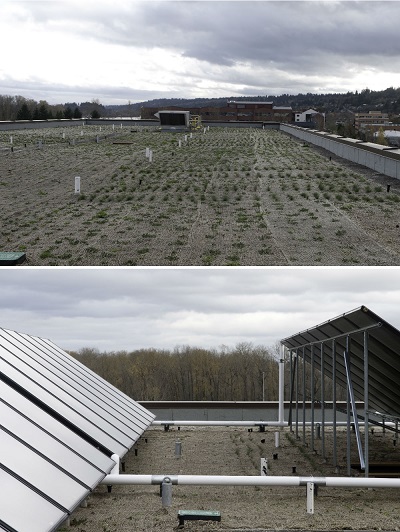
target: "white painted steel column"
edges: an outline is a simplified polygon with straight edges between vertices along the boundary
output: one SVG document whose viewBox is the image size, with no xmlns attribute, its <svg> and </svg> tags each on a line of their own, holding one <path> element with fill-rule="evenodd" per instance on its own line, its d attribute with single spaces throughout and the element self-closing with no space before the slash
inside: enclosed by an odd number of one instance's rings
<svg viewBox="0 0 400 532">
<path fill-rule="evenodd" d="M 115 466 L 112 469 L 110 473 L 112 475 L 119 475 L 120 469 L 120 459 L 119 455 L 115 454 L 114 453 L 111 457 L 111 459 L 115 462 Z"/>
<path fill-rule="evenodd" d="M 284 422 L 284 352 L 285 348 L 281 343 L 281 357 L 279 363 L 279 394 L 278 421 L 283 424 Z"/>
</svg>

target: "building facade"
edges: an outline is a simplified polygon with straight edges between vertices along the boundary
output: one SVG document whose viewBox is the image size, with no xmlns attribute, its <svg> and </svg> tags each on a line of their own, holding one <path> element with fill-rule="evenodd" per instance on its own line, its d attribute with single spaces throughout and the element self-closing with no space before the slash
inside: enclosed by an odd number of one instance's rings
<svg viewBox="0 0 400 532">
<path fill-rule="evenodd" d="M 382 113 L 379 111 L 369 111 L 365 113 L 354 113 L 354 126 L 356 131 L 371 127 L 379 129 L 381 126 L 389 125 L 389 117 L 387 113 Z"/>
<path fill-rule="evenodd" d="M 228 101 L 225 107 L 206 107 L 188 108 L 173 106 L 156 108 L 152 107 L 142 107 L 141 112 L 141 119 L 151 119 L 155 118 L 155 114 L 161 110 L 188 111 L 192 114 L 200 116 L 202 120 L 209 121 L 235 121 L 284 122 L 289 123 L 293 121 L 293 112 L 291 107 L 275 107 L 272 102 Z"/>
</svg>

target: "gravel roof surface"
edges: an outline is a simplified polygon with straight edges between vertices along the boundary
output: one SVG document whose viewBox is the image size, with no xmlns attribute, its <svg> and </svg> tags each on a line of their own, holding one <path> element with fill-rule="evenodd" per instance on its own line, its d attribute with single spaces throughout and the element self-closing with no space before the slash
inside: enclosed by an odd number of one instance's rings
<svg viewBox="0 0 400 532">
<path fill-rule="evenodd" d="M 13 132 L 13 153 L 7 132 L 0 132 L 0 251 L 24 251 L 29 265 L 178 266 L 369 265 L 400 265 L 400 186 L 398 181 L 338 158 L 321 149 L 306 145 L 280 132 L 257 129 L 212 128 L 205 134 L 196 131 L 179 149 L 178 142 L 183 136 L 177 133 L 162 133 L 144 127 L 134 133 L 128 128 L 115 132 L 111 126 L 78 127 Z M 81 177 L 81 194 L 74 194 L 75 176 Z M 153 149 L 153 163 L 146 158 L 146 147 Z M 93 142 L 100 132 L 100 142 Z"/>
<path fill-rule="evenodd" d="M 328 531 L 333 530 L 400 530 L 400 498 L 398 489 L 381 489 L 319 488 L 313 515 L 307 514 L 306 487 L 269 487 L 173 486 L 172 507 L 163 508 L 159 486 L 114 486 L 110 494 L 104 486 L 99 486 L 89 498 L 87 508 L 80 508 L 73 514 L 71 526 L 62 530 L 82 532 L 152 531 L 177 531 L 178 521 L 177 516 L 178 510 L 216 510 L 221 512 L 221 522 L 185 521 L 184 530 L 196 531 L 227 530 L 231 531 L 298 530 Z M 280 447 L 275 449 L 275 431 L 268 429 L 263 433 L 241 428 L 182 428 L 179 432 L 176 427 L 167 432 L 160 428 L 149 428 L 137 445 L 125 458 L 125 473 L 144 474 L 167 474 L 260 475 L 260 457 L 269 459 L 269 474 L 277 476 L 333 476 L 338 475 L 332 464 L 332 434 L 328 429 L 325 438 L 326 459 L 321 456 L 321 440 L 316 440 L 314 453 L 302 445 L 287 429 L 281 430 Z M 393 443 L 393 436 L 388 430 L 385 434 L 376 428 L 370 438 L 370 460 L 399 461 L 398 450 Z M 339 474 L 346 477 L 346 434 L 341 429 L 338 435 Z M 175 458 L 175 443 L 179 440 L 182 446 L 182 458 Z M 352 440 L 352 461 L 357 462 L 356 442 Z M 307 432 L 306 441 L 311 441 Z M 352 469 L 352 474 L 360 474 Z"/>
</svg>

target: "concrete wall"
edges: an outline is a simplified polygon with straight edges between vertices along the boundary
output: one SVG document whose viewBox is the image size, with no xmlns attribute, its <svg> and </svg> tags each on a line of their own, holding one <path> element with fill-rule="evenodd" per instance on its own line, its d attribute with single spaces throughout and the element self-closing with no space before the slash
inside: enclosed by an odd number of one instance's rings
<svg viewBox="0 0 400 532">
<path fill-rule="evenodd" d="M 87 123 L 87 121 L 79 119 L 71 120 L 48 120 L 26 121 L 0 121 L 0 130 L 16 130 L 31 129 L 52 128 L 59 127 L 80 126 L 83 122 Z"/>
<path fill-rule="evenodd" d="M 363 142 L 356 140 L 313 130 L 306 130 L 302 128 L 281 123 L 280 130 L 304 141 L 323 148 L 333 153 L 338 156 L 356 163 L 365 166 L 385 175 L 400 179 L 400 149 L 394 149 L 372 143 Z"/>
<path fill-rule="evenodd" d="M 156 415 L 156 421 L 173 421 L 177 420 L 182 421 L 278 421 L 278 402 L 206 402 L 170 402 L 140 401 L 140 404 Z M 333 409 L 328 407 L 325 410 L 325 420 L 328 422 L 333 420 Z M 306 421 L 311 421 L 311 403 L 307 401 L 306 406 L 305 417 Z M 318 423 L 321 419 L 320 405 L 315 405 L 315 421 Z M 284 414 L 286 422 L 289 416 L 289 403 L 285 401 Z M 346 421 L 346 416 L 344 413 L 337 411 L 337 421 Z M 302 418 L 302 404 L 299 404 L 299 418 Z M 346 404 L 338 402 L 336 406 L 344 408 Z M 293 405 L 293 422 L 295 418 L 295 405 Z M 362 404 L 357 402 L 357 407 L 361 410 Z"/>
</svg>

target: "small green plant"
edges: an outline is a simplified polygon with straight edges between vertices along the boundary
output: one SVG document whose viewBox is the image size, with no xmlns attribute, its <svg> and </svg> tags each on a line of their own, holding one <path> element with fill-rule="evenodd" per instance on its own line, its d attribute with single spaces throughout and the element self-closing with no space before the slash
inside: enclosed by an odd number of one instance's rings
<svg viewBox="0 0 400 532">
<path fill-rule="evenodd" d="M 48 258 L 52 256 L 51 249 L 48 249 L 40 253 L 39 257 L 42 259 L 44 259 Z"/>
</svg>

